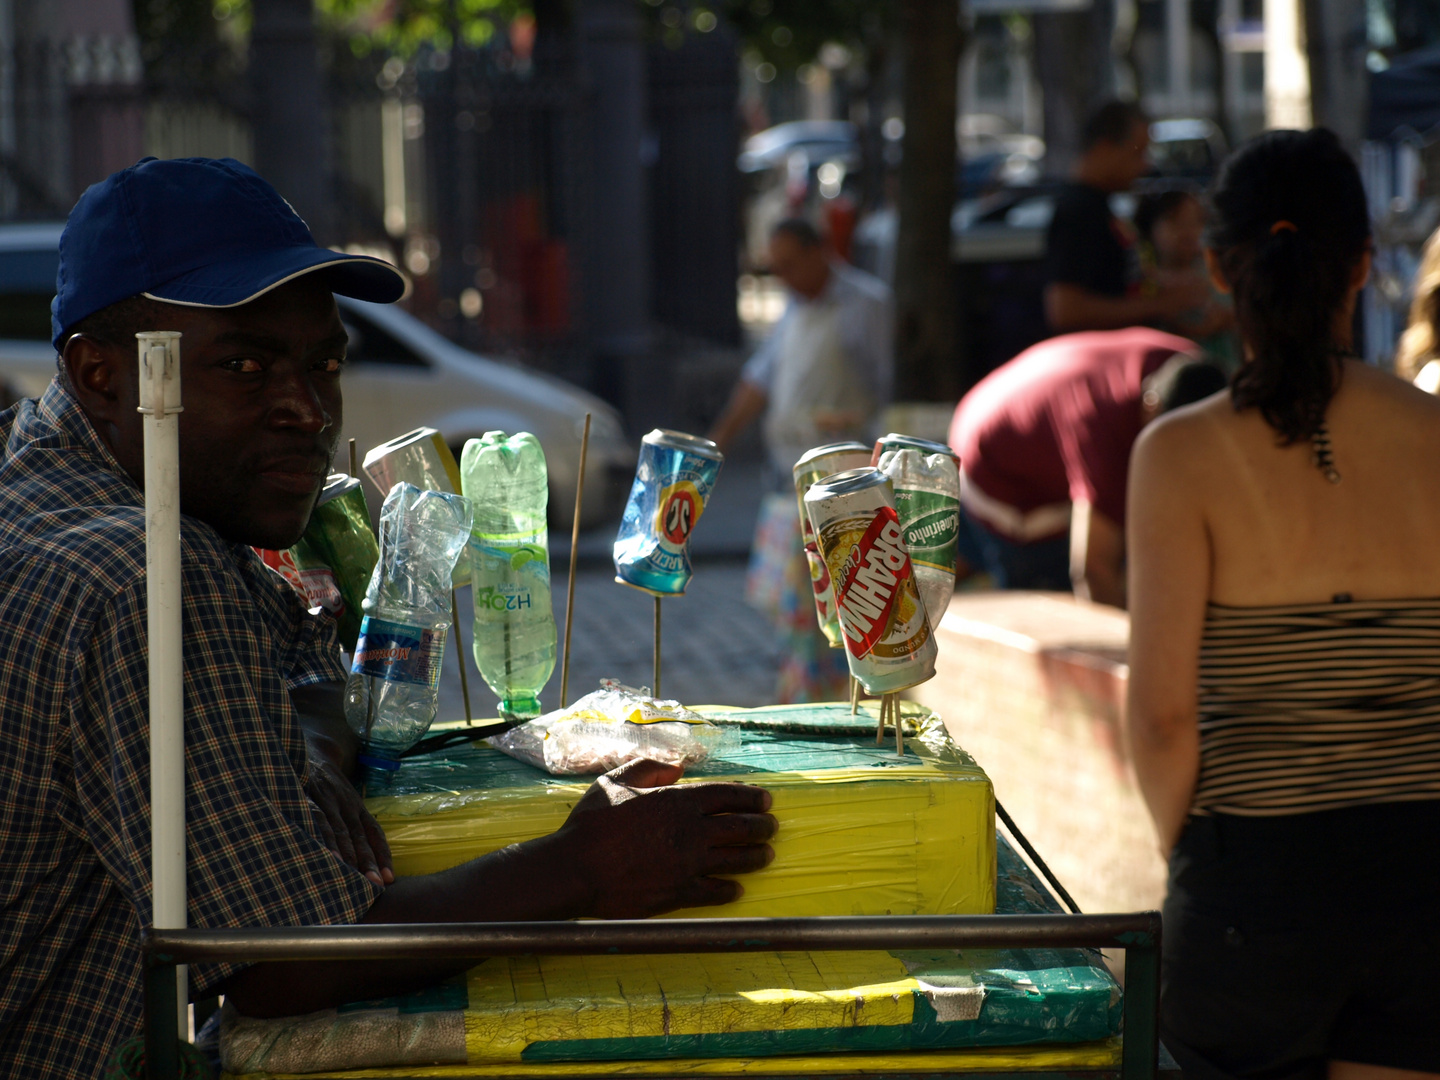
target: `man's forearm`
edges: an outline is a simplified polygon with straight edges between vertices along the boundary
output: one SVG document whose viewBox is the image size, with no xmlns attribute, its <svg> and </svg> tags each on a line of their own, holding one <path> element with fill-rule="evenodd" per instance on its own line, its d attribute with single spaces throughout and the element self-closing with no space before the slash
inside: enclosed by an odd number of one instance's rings
<svg viewBox="0 0 1440 1080">
<path fill-rule="evenodd" d="M 355 759 L 359 746 L 359 740 L 345 720 L 343 709 L 344 684 L 337 682 L 310 685 L 290 691 L 290 696 L 310 752 L 322 756 L 348 777 L 355 776 Z"/>
<path fill-rule="evenodd" d="M 708 437 L 723 450 L 727 450 L 732 442 L 764 411 L 768 401 L 767 393 L 758 386 L 742 379 L 736 386 L 724 410 L 711 429 Z"/>
<path fill-rule="evenodd" d="M 1094 564 L 1087 566 L 1084 576 L 1080 582 L 1075 583 L 1075 591 L 1077 595 L 1092 602 L 1109 605 L 1122 609 L 1126 607 L 1126 575 L 1123 567 L 1099 567 Z"/>
<path fill-rule="evenodd" d="M 360 922 L 369 924 L 400 923 L 536 921 L 568 919 L 586 913 L 591 903 L 587 886 L 576 869 L 579 864 L 566 836 L 554 834 L 498 851 L 437 874 L 400 879 L 385 889 Z M 224 991 L 244 1015 L 258 1017 L 297 1015 L 352 1001 L 406 993 L 473 966 L 481 957 L 444 961 L 343 961 L 257 964 L 231 977 Z"/>
</svg>

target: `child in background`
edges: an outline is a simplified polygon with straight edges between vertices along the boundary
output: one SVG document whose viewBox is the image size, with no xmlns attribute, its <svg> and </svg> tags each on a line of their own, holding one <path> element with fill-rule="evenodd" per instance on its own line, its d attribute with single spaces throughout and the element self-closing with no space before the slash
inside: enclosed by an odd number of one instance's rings
<svg viewBox="0 0 1440 1080">
<path fill-rule="evenodd" d="M 1151 289 L 1184 275 L 1200 275 L 1208 279 L 1203 257 L 1204 207 L 1194 193 L 1182 189 L 1144 195 L 1139 201 L 1133 219 L 1140 241 L 1140 258 L 1145 277 L 1144 288 Z M 1234 331 L 1235 317 L 1230 299 L 1212 288 L 1210 299 L 1201 307 L 1185 313 L 1168 324 L 1157 328 L 1174 332 L 1195 341 L 1228 376 L 1239 367 L 1241 356 Z"/>
</svg>

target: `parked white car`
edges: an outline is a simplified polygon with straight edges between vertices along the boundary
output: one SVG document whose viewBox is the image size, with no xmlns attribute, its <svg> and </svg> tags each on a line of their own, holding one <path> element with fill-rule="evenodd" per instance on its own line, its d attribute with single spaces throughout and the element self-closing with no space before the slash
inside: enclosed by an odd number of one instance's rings
<svg viewBox="0 0 1440 1080">
<path fill-rule="evenodd" d="M 578 477 L 579 453 L 585 413 L 592 417 L 581 528 L 595 527 L 617 517 L 633 476 L 637 450 L 627 440 L 619 414 L 610 405 L 563 380 L 477 355 L 458 347 L 398 307 L 336 297 L 351 340 L 343 383 L 345 420 L 336 467 L 347 472 L 346 439 L 355 437 L 360 458 L 372 447 L 420 426 L 439 429 L 458 458 L 465 441 L 490 430 L 531 431 L 545 450 L 549 474 L 550 519 L 553 527 L 569 529 Z M 58 263 L 59 224 L 0 225 L 0 378 L 22 396 L 39 396 L 55 372 L 55 353 L 49 342 L 49 309 Z M 374 508 L 378 508 L 377 492 L 368 491 Z"/>
</svg>

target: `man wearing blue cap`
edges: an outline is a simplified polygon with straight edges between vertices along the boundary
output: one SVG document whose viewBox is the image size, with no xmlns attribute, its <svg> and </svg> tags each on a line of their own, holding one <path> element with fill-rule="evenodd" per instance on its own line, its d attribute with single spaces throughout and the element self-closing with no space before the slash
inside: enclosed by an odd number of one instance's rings
<svg viewBox="0 0 1440 1080">
<path fill-rule="evenodd" d="M 0 688 L 5 731 L 0 756 L 0 1073 L 29 1077 L 94 1077 L 141 1022 L 139 931 L 151 918 L 148 714 L 141 425 L 134 333 L 147 329 L 182 332 L 181 458 L 188 919 L 194 927 L 635 916 L 734 899 L 740 886 L 714 876 L 755 870 L 770 860 L 768 794 L 734 783 L 669 787 L 679 770 L 642 761 L 598 781 L 559 832 L 424 878 L 395 879 L 382 836 L 343 776 L 354 750 L 339 708 L 344 675 L 332 621 L 306 613 L 298 597 L 260 563 L 249 547 L 287 548 L 301 536 L 337 446 L 346 337 L 332 293 L 389 303 L 401 297 L 405 282 L 388 263 L 318 248 L 304 223 L 265 181 L 234 160 L 144 161 L 87 190 L 71 214 L 62 241 L 52 325 L 60 372 L 42 397 L 0 413 L 0 536 Z M 465 965 L 449 964 L 200 965 L 190 969 L 194 995 L 224 991 L 242 1012 L 263 1016 L 297 1013 L 413 988 Z"/>
</svg>

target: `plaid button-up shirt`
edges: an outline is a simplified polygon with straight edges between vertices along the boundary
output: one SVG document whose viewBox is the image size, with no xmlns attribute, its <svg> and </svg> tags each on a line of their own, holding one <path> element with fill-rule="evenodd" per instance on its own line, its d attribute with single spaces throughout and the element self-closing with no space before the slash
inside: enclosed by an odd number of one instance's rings
<svg viewBox="0 0 1440 1080">
<path fill-rule="evenodd" d="M 142 494 L 94 432 L 76 401 L 56 382 L 42 396 L 0 414 L 4 451 L 0 466 L 0 1075 L 31 1078 L 98 1076 L 115 1046 L 139 1029 L 142 1012 L 138 933 L 151 919 L 147 637 Z M 332 621 L 308 615 L 297 596 L 247 548 L 224 541 L 212 528 L 187 516 L 182 524 L 188 914 L 190 925 L 203 928 L 358 922 L 379 891 L 325 848 L 305 792 L 306 753 L 288 689 L 344 677 Z M 236 970 L 236 965 L 192 967 L 192 992 L 212 989 Z"/>
</svg>

